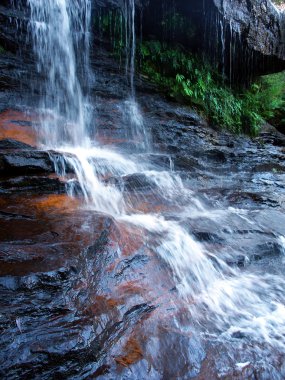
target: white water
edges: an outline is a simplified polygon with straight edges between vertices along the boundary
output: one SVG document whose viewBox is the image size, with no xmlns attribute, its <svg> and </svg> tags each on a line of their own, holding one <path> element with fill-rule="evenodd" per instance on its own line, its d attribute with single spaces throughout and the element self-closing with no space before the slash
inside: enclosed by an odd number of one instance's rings
<svg viewBox="0 0 285 380">
<path fill-rule="evenodd" d="M 45 95 L 42 102 L 44 134 L 46 145 L 55 147 L 64 154 L 64 162 L 57 163 L 59 170 L 63 176 L 66 163 L 72 166 L 88 207 L 110 215 L 122 222 L 138 226 L 155 238 L 149 247 L 167 263 L 173 275 L 180 295 L 189 305 L 189 311 L 202 330 L 212 332 L 224 339 L 230 339 L 233 332 L 239 331 L 244 332 L 256 342 L 267 343 L 285 352 L 285 297 L 284 292 L 285 280 L 279 276 L 258 272 L 250 273 L 230 266 L 216 253 L 212 252 L 193 238 L 183 226 L 186 218 L 195 218 L 202 215 L 207 218 L 216 220 L 225 216 L 229 219 L 237 217 L 251 220 L 246 210 L 210 210 L 203 206 L 183 184 L 182 180 L 172 172 L 160 171 L 150 164 L 141 164 L 137 155 L 128 158 L 119 153 L 103 148 L 93 147 L 87 135 L 83 93 L 77 74 L 77 55 L 72 25 L 79 25 L 85 37 L 83 42 L 88 45 L 87 14 L 90 10 L 89 1 L 77 0 L 78 7 L 71 7 L 69 0 L 29 0 L 32 12 L 31 28 L 40 72 L 44 71 L 48 73 L 45 85 Z M 123 188 L 107 180 L 105 176 L 122 179 L 125 175 L 143 173 L 153 186 L 153 195 L 162 198 L 170 206 L 167 218 L 156 212 L 145 214 L 132 210 L 131 200 Z M 135 50 L 134 27 L 134 2 L 130 0 L 130 6 L 125 2 L 126 21 L 126 30 L 131 30 L 131 37 L 126 32 L 126 40 Z M 143 123 L 141 114 L 137 112 L 135 99 L 132 97 L 125 113 L 140 127 Z M 134 51 L 132 49 L 130 68 L 132 89 L 134 74 Z M 73 180 L 68 188 L 71 194 L 75 189 Z M 279 241 L 285 247 L 285 237 L 280 235 Z M 236 250 L 232 255 L 237 255 Z"/>
<path fill-rule="evenodd" d="M 91 5 L 90 0 L 27 0 L 31 10 L 30 27 L 34 50 L 37 60 L 37 67 L 39 74 L 44 77 L 42 90 L 43 94 L 40 106 L 42 110 L 42 142 L 48 146 L 58 147 L 62 142 L 83 145 L 86 139 L 87 109 L 88 108 L 77 73 L 78 69 L 78 57 L 84 56 L 83 61 L 84 73 L 88 82 L 89 76 L 89 33 Z"/>
<path fill-rule="evenodd" d="M 125 46 L 126 52 L 125 67 L 126 77 L 129 82 L 130 91 L 128 100 L 124 101 L 123 109 L 126 121 L 129 126 L 127 136 L 129 139 L 136 143 L 137 147 L 144 151 L 150 151 L 150 139 L 145 128 L 142 115 L 138 104 L 136 100 L 136 95 L 134 82 L 135 74 L 135 65 L 136 43 L 135 20 L 135 0 L 124 0 L 123 5 L 123 14 L 125 22 Z"/>
</svg>

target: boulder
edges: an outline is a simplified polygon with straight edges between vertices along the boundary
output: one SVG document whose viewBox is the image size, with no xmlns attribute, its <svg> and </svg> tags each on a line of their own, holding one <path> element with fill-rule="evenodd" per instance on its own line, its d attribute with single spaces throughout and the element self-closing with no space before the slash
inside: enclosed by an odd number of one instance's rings
<svg viewBox="0 0 285 380">
<path fill-rule="evenodd" d="M 62 194 L 66 192 L 65 183 L 61 181 L 57 178 L 53 178 L 38 176 L 22 176 L 18 177 L 2 180 L 0 180 L 0 194 L 16 194 L 20 193 L 31 194 Z"/>
<path fill-rule="evenodd" d="M 31 146 L 22 142 L 9 138 L 1 140 L 0 141 L 0 150 L 13 150 L 17 149 L 24 150 L 31 150 L 35 149 Z"/>
<path fill-rule="evenodd" d="M 5 152 L 0 152 L 0 175 L 4 176 L 9 175 L 26 175 L 38 173 L 54 173 L 54 166 L 50 156 L 48 152 L 35 150 L 30 151 L 25 149 L 24 151 L 15 151 L 7 153 Z"/>
</svg>

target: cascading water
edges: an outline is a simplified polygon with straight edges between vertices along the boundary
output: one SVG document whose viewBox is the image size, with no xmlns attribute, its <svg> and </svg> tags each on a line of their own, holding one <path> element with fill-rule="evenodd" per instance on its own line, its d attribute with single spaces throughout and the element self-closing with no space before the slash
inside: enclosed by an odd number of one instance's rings
<svg viewBox="0 0 285 380">
<path fill-rule="evenodd" d="M 221 50 L 221 57 L 222 67 L 222 71 L 223 79 L 225 76 L 225 43 L 226 45 L 225 36 L 225 27 L 224 20 L 222 19 L 220 19 L 220 26 Z"/>
<path fill-rule="evenodd" d="M 126 51 L 125 66 L 126 77 L 129 83 L 130 89 L 129 99 L 124 103 L 123 112 L 126 118 L 126 122 L 129 126 L 127 133 L 127 137 L 133 141 L 137 147 L 144 151 L 150 150 L 150 144 L 149 137 L 146 131 L 141 113 L 138 105 L 136 99 L 134 80 L 135 76 L 135 65 L 136 43 L 135 20 L 135 0 L 124 0 L 122 10 L 125 22 L 125 47 Z"/>
<path fill-rule="evenodd" d="M 74 26 L 84 35 L 85 47 L 88 47 L 88 25 L 90 6 L 89 1 L 77 0 L 77 6 L 67 0 L 29 0 L 32 13 L 31 27 L 39 71 L 47 75 L 44 86 L 45 92 L 43 99 L 44 141 L 56 148 L 65 156 L 58 168 L 64 176 L 66 163 L 73 168 L 87 205 L 95 210 L 109 214 L 121 222 L 138 226 L 155 239 L 148 240 L 148 248 L 157 253 L 171 268 L 180 295 L 188 304 L 193 318 L 210 333 L 214 333 L 222 339 L 230 339 L 233 332 L 244 332 L 255 342 L 276 347 L 284 352 L 285 342 L 284 330 L 285 328 L 284 313 L 285 296 L 283 291 L 285 282 L 278 274 L 250 273 L 232 267 L 216 253 L 209 251 L 206 247 L 195 241 L 183 226 L 187 218 L 230 219 L 236 216 L 247 219 L 247 210 L 215 210 L 207 209 L 198 201 L 175 173 L 157 169 L 150 163 L 141 163 L 140 156 L 133 155 L 130 159 L 110 150 L 83 145 L 88 141 L 85 125 L 84 98 L 77 74 L 77 56 L 79 52 L 72 37 Z M 123 180 L 124 176 L 139 173 L 144 175 L 152 186 L 152 196 L 162 198 L 171 206 L 166 216 L 156 213 L 141 213 L 135 210 L 131 200 L 121 187 L 105 180 L 106 175 L 111 173 L 114 178 Z M 134 25 L 135 9 L 133 0 L 124 2 L 124 8 L 126 23 L 126 46 L 132 46 L 128 53 L 126 70 L 130 72 L 131 96 L 128 106 L 135 118 L 136 110 L 134 82 L 135 34 Z M 71 194 L 74 189 L 73 180 L 68 183 Z M 228 258 L 239 253 L 235 251 L 228 254 Z M 134 131 L 132 138 L 136 138 L 139 133 Z M 281 235 L 280 242 L 284 245 L 284 239 Z M 67 148 L 67 144 L 73 145 Z"/>
<path fill-rule="evenodd" d="M 30 29 L 33 41 L 34 52 L 37 58 L 37 68 L 40 75 L 44 77 L 43 83 L 41 102 L 40 106 L 42 111 L 42 139 L 44 144 L 55 147 L 66 143 L 75 144 L 83 144 L 86 138 L 86 102 L 77 73 L 78 69 L 77 60 L 83 54 L 84 72 L 88 83 L 89 71 L 89 30 L 91 7 L 90 0 L 77 0 L 73 2 L 68 0 L 27 0 L 31 10 Z"/>
<path fill-rule="evenodd" d="M 135 57 L 136 45 L 135 22 L 135 4 L 134 0 L 125 0 L 123 6 L 123 11 L 125 22 L 125 36 L 126 58 L 125 66 L 126 76 L 130 83 L 130 87 L 131 97 L 135 99 L 134 75 L 135 77 Z"/>
</svg>

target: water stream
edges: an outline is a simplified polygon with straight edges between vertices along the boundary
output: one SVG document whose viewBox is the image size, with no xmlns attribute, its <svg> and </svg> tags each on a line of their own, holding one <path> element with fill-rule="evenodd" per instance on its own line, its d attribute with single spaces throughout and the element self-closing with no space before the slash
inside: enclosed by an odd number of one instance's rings
<svg viewBox="0 0 285 380">
<path fill-rule="evenodd" d="M 43 79 L 40 83 L 43 96 L 40 103 L 42 115 L 42 129 L 41 140 L 46 145 L 56 147 L 64 143 L 73 145 L 77 144 L 82 145 L 86 143 L 87 110 L 88 106 L 78 75 L 79 66 L 84 69 L 85 82 L 89 80 L 90 76 L 89 65 L 89 32 L 91 8 L 91 2 L 86 0 L 78 0 L 74 3 L 67 0 L 28 0 L 31 11 L 30 27 L 34 50 L 37 60 L 37 67 L 39 74 Z"/>
<path fill-rule="evenodd" d="M 168 266 L 175 280 L 179 295 L 189 306 L 189 312 L 203 334 L 215 334 L 217 339 L 230 340 L 235 332 L 243 333 L 259 344 L 277 348 L 283 352 L 285 345 L 285 297 L 284 292 L 285 280 L 278 274 L 263 273 L 262 269 L 253 271 L 240 269 L 229 265 L 224 258 L 219 256 L 219 252 L 211 251 L 204 245 L 193 238 L 185 226 L 188 219 L 194 219 L 202 216 L 210 220 L 220 221 L 231 220 L 238 216 L 252 224 L 248 210 L 228 209 L 218 210 L 207 207 L 196 198 L 191 190 L 174 171 L 159 169 L 146 159 L 142 160 L 140 155 L 135 151 L 127 156 L 117 150 L 101 146 L 89 137 L 87 116 L 88 94 L 83 94 L 83 79 L 78 76 L 78 66 L 84 67 L 85 75 L 89 77 L 89 30 L 91 6 L 89 0 L 29 0 L 31 11 L 31 20 L 30 24 L 39 71 L 44 77 L 44 94 L 40 106 L 42 110 L 42 140 L 45 147 L 56 149 L 64 155 L 61 163 L 56 162 L 59 175 L 65 175 L 66 167 L 72 167 L 77 177 L 68 181 L 68 190 L 71 196 L 75 193 L 78 183 L 88 209 L 98 211 L 110 215 L 120 222 L 141 228 L 148 237 L 155 237 L 148 240 L 148 245 Z M 149 140 L 145 131 L 143 119 L 136 101 L 134 84 L 135 72 L 135 11 L 134 0 L 125 0 L 123 10 L 125 16 L 126 42 L 126 70 L 130 83 L 130 90 L 123 108 L 130 127 L 130 139 L 139 141 L 144 150 L 149 150 Z M 151 196 L 168 205 L 166 213 L 161 212 L 143 213 L 136 210 L 133 201 L 124 188 L 124 178 L 129 175 L 138 175 L 138 172 L 152 187 Z M 229 248 L 227 258 L 236 256 L 240 252 Z M 285 247 L 285 236 L 278 236 L 279 242 Z M 114 182 L 106 180 L 110 176 L 118 180 Z M 138 198 L 144 197 L 138 192 L 134 195 Z"/>
<path fill-rule="evenodd" d="M 124 0 L 123 7 L 123 14 L 125 22 L 125 51 L 126 49 L 125 67 L 126 77 L 129 83 L 129 97 L 124 104 L 123 110 L 126 120 L 129 126 L 126 136 L 131 140 L 134 141 L 139 149 L 145 151 L 150 150 L 150 139 L 146 131 L 139 106 L 136 100 L 135 85 L 135 66 L 136 44 L 135 17 L 135 0 Z"/>
</svg>

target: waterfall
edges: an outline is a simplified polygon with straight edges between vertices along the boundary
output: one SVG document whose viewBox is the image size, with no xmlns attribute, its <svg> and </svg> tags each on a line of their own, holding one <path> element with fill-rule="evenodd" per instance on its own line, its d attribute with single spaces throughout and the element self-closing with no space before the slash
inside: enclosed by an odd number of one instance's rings
<svg viewBox="0 0 285 380">
<path fill-rule="evenodd" d="M 125 66 L 126 76 L 130 83 L 130 92 L 131 98 L 135 99 L 134 75 L 135 77 L 135 62 L 136 44 L 135 21 L 135 0 L 124 0 L 123 8 L 123 12 L 125 21 L 125 39 L 126 55 Z"/>
<path fill-rule="evenodd" d="M 221 53 L 222 71 L 223 79 L 225 79 L 225 63 L 226 45 L 225 32 L 225 28 L 224 19 L 220 19 L 220 29 L 221 49 Z"/>
<path fill-rule="evenodd" d="M 37 59 L 37 69 L 40 76 L 44 78 L 41 82 L 41 101 L 40 105 L 42 116 L 42 142 L 46 145 L 54 147 L 68 143 L 73 145 L 78 144 L 84 144 L 86 137 L 87 113 L 87 100 L 84 95 L 78 73 L 83 68 L 86 82 L 88 82 L 89 74 L 89 32 L 91 8 L 91 0 L 27 0 L 31 11 L 30 27 L 33 43 L 34 52 Z M 83 57 L 82 62 L 77 57 Z"/>
<path fill-rule="evenodd" d="M 126 51 L 125 66 L 126 77 L 129 83 L 130 90 L 129 91 L 129 98 L 124 105 L 123 110 L 127 125 L 129 125 L 127 132 L 127 137 L 132 140 L 139 149 L 145 151 L 150 150 L 150 139 L 145 128 L 142 115 L 138 104 L 136 100 L 135 83 L 134 85 L 135 72 L 136 44 L 135 17 L 136 17 L 135 0 L 124 0 L 122 10 L 125 22 L 125 47 Z"/>
<path fill-rule="evenodd" d="M 58 167 L 59 174 L 65 175 L 65 165 L 72 166 L 87 206 L 91 209 L 111 215 L 122 223 L 129 223 L 142 229 L 147 237 L 147 247 L 164 261 L 170 269 L 174 279 L 178 293 L 185 301 L 194 319 L 211 332 L 230 340 L 233 332 L 243 332 L 259 343 L 266 343 L 280 348 L 284 351 L 285 338 L 281 331 L 285 329 L 284 315 L 285 309 L 284 280 L 277 275 L 247 272 L 230 266 L 217 252 L 211 252 L 202 244 L 198 243 L 184 227 L 188 218 L 207 217 L 210 221 L 221 219 L 225 220 L 239 216 L 246 219 L 245 210 L 215 210 L 207 208 L 196 199 L 191 190 L 184 185 L 182 180 L 175 172 L 159 169 L 146 160 L 142 163 L 141 156 L 135 154 L 126 157 L 109 149 L 96 147 L 87 144 L 88 140 L 86 112 L 87 95 L 84 91 L 84 82 L 80 76 L 80 70 L 84 70 L 83 76 L 89 77 L 89 44 L 90 0 L 28 0 L 31 10 L 31 20 L 30 25 L 40 77 L 43 81 L 41 106 L 44 144 L 58 149 L 63 155 L 63 162 Z M 135 72 L 135 0 L 125 0 L 123 10 L 125 18 L 126 70 L 130 84 L 129 99 L 125 102 L 124 109 L 126 117 L 130 125 L 130 139 L 135 140 L 147 151 L 148 143 L 142 116 L 137 105 L 134 82 Z M 153 199 L 164 200 L 169 207 L 168 214 L 164 217 L 158 212 L 140 212 L 135 209 L 133 202 L 134 195 L 146 202 L 142 195 L 137 192 L 131 197 L 124 190 L 124 176 L 141 173 L 151 185 Z M 67 183 L 70 194 L 74 191 L 74 178 Z M 122 187 L 105 179 L 110 176 L 123 184 Z M 228 253 L 228 258 L 233 258 L 238 252 Z M 223 37 L 223 24 L 219 23 L 221 29 Z"/>
</svg>

